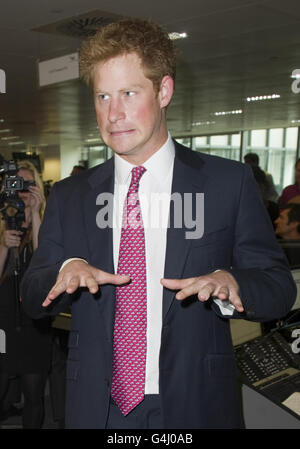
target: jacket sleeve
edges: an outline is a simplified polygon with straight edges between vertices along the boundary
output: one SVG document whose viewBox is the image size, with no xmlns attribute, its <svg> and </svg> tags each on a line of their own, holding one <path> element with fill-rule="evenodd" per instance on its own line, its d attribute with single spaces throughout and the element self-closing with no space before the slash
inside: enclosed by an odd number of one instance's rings
<svg viewBox="0 0 300 449">
<path fill-rule="evenodd" d="M 64 261 L 64 254 L 62 229 L 57 198 L 56 185 L 54 185 L 48 198 L 44 217 L 40 229 L 38 247 L 34 253 L 30 264 L 25 274 L 21 283 L 21 297 L 24 308 L 28 315 L 36 319 L 51 315 L 55 315 L 65 310 L 71 301 L 71 295 L 66 294 L 62 294 L 47 307 L 42 307 L 42 304 L 51 288 L 55 284 L 58 273 L 61 266 Z"/>
<path fill-rule="evenodd" d="M 239 285 L 240 295 L 245 311 L 241 313 L 234 311 L 233 316 L 227 318 L 242 318 L 250 320 L 263 322 L 283 317 L 288 313 L 296 299 L 297 291 L 287 260 L 277 241 L 272 225 L 252 174 L 249 169 L 245 166 L 243 179 L 240 186 L 240 195 L 236 217 L 232 258 L 232 265 L 228 271 L 233 275 Z M 212 302 L 212 307 L 218 315 L 224 317 L 216 304 Z"/>
</svg>

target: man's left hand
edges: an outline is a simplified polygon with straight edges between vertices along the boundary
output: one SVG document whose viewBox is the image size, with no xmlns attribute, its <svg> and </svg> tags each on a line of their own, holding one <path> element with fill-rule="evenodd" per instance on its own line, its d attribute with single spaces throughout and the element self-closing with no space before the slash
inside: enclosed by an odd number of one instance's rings
<svg viewBox="0 0 300 449">
<path fill-rule="evenodd" d="M 244 310 L 241 299 L 239 295 L 239 287 L 233 276 L 228 272 L 224 270 L 220 270 L 203 276 L 183 279 L 162 279 L 161 284 L 165 287 L 172 290 L 179 290 L 176 295 L 176 300 L 182 300 L 193 295 L 197 295 L 199 300 L 202 302 L 207 301 L 212 296 L 213 296 L 221 300 L 227 300 L 234 305 L 235 309 L 239 312 L 243 312 Z"/>
</svg>

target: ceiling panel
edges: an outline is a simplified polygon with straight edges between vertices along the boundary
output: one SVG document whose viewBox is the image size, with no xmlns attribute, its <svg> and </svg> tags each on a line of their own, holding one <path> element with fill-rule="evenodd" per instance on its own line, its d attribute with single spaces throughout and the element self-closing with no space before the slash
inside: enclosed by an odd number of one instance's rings
<svg viewBox="0 0 300 449">
<path fill-rule="evenodd" d="M 77 51 L 81 41 L 67 36 L 37 32 L 33 29 L 98 9 L 114 14 L 151 18 L 163 24 L 168 31 L 187 31 L 188 39 L 177 42 L 180 52 L 175 94 L 168 111 L 169 127 L 173 135 L 200 133 L 213 133 L 230 132 L 243 129 L 285 126 L 292 126 L 291 120 L 300 119 L 300 94 L 294 94 L 291 89 L 291 71 L 300 67 L 300 2 L 295 0 L 206 0 L 164 1 L 154 0 L 150 2 L 111 0 L 76 0 L 28 0 L 22 3 L 18 0 L 2 0 L 0 22 L 0 68 L 5 69 L 7 76 L 7 94 L 0 94 L 0 117 L 6 121 L 0 123 L 0 129 L 10 128 L 12 134 L 21 138 L 28 147 L 47 143 L 53 145 L 77 139 L 79 146 L 84 146 L 88 137 L 97 132 L 91 92 L 79 80 L 39 89 L 37 82 L 37 62 Z M 248 96 L 262 95 L 280 93 L 281 99 L 270 102 L 248 103 L 244 100 Z M 232 116 L 214 116 L 215 112 L 243 109 L 243 114 Z M 0 140 L 0 150 L 8 148 L 7 142 Z M 198 126 L 194 123 L 209 121 L 214 123 Z"/>
</svg>

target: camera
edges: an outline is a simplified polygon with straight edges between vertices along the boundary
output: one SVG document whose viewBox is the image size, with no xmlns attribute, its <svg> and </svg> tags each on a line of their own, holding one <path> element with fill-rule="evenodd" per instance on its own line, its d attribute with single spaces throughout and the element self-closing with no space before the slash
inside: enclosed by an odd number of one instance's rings
<svg viewBox="0 0 300 449">
<path fill-rule="evenodd" d="M 23 192 L 29 191 L 29 187 L 32 186 L 36 185 L 35 181 L 25 181 L 22 177 L 16 176 L 10 176 L 4 179 L 4 192 L 10 196 L 16 192 L 20 191 Z"/>
<path fill-rule="evenodd" d="M 2 176 L 2 182 L 0 200 L 0 211 L 4 220 L 5 220 L 8 229 L 13 229 L 20 230 L 22 226 L 23 221 L 25 221 L 25 206 L 23 200 L 19 197 L 19 192 L 24 192 L 29 191 L 29 186 L 36 185 L 34 181 L 25 181 L 21 176 L 17 176 L 18 168 L 17 162 L 12 160 L 10 161 L 6 161 L 2 158 L 2 168 L 0 169 L 0 173 Z"/>
<path fill-rule="evenodd" d="M 3 192 L 6 197 L 14 197 L 17 192 L 23 192 L 28 191 L 30 186 L 36 185 L 35 181 L 25 181 L 21 176 L 17 176 L 18 168 L 17 162 L 13 161 L 14 160 L 8 161 L 2 160 L 2 168 L 0 172 L 4 174 L 4 188 Z"/>
</svg>

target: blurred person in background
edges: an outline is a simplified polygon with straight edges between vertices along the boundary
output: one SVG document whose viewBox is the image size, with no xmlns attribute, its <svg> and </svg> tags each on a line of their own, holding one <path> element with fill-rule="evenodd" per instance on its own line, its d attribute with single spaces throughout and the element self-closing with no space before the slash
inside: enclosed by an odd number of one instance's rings
<svg viewBox="0 0 300 449">
<path fill-rule="evenodd" d="M 26 181 L 34 181 L 35 185 L 29 186 L 27 191 L 25 190 L 18 193 L 25 206 L 25 217 L 20 230 L 7 229 L 7 224 L 4 220 L 0 220 L 0 328 L 4 330 L 6 337 L 6 353 L 0 355 L 0 407 L 8 389 L 10 378 L 17 375 L 20 379 L 22 393 L 24 397 L 23 420 L 23 428 L 41 428 L 43 420 L 44 410 L 43 404 L 45 387 L 48 371 L 50 366 L 51 350 L 51 344 L 50 323 L 49 319 L 35 320 L 28 317 L 23 310 L 21 298 L 15 293 L 19 290 L 15 287 L 16 278 L 14 274 L 16 267 L 15 258 L 17 252 L 19 263 L 19 282 L 30 262 L 32 253 L 36 250 L 38 243 L 38 234 L 45 205 L 42 180 L 33 164 L 28 161 L 20 161 L 18 165 L 18 175 Z"/>
<path fill-rule="evenodd" d="M 269 188 L 269 184 L 265 173 L 260 167 L 256 166 L 251 166 L 254 177 L 257 183 L 261 193 L 264 203 L 274 227 L 275 227 L 274 222 L 277 218 L 279 214 L 279 208 L 278 204 L 274 201 L 267 199 L 267 197 L 266 192 L 267 192 Z"/>
<path fill-rule="evenodd" d="M 300 241 L 300 205 L 291 203 L 286 206 L 286 207 L 282 209 L 279 216 L 275 221 L 276 229 L 276 235 L 285 240 L 293 240 Z"/>
<path fill-rule="evenodd" d="M 300 204 L 296 204 L 290 203 L 281 210 L 279 217 L 275 221 L 275 231 L 281 245 L 281 246 L 285 253 L 289 262 L 290 267 L 293 268 L 300 266 Z"/>
<path fill-rule="evenodd" d="M 70 175 L 72 176 L 81 174 L 85 172 L 86 168 L 81 165 L 75 165 L 72 170 L 71 174 Z"/>
<path fill-rule="evenodd" d="M 300 197 L 300 160 L 299 158 L 296 162 L 295 167 L 295 179 L 294 184 L 292 184 L 284 188 L 281 195 L 279 199 L 279 205 L 280 207 L 284 207 L 292 200 L 296 202 Z M 295 197 L 298 197 L 296 201 Z"/>
<path fill-rule="evenodd" d="M 265 185 L 263 195 L 264 193 L 264 200 L 268 201 L 277 202 L 278 198 L 278 194 L 275 187 L 272 175 L 269 173 L 262 170 L 259 166 L 259 156 L 255 153 L 247 153 L 244 157 L 244 162 L 248 164 L 253 168 L 253 167 L 257 167 L 261 169 L 265 175 L 266 179 L 264 182 Z"/>
</svg>

